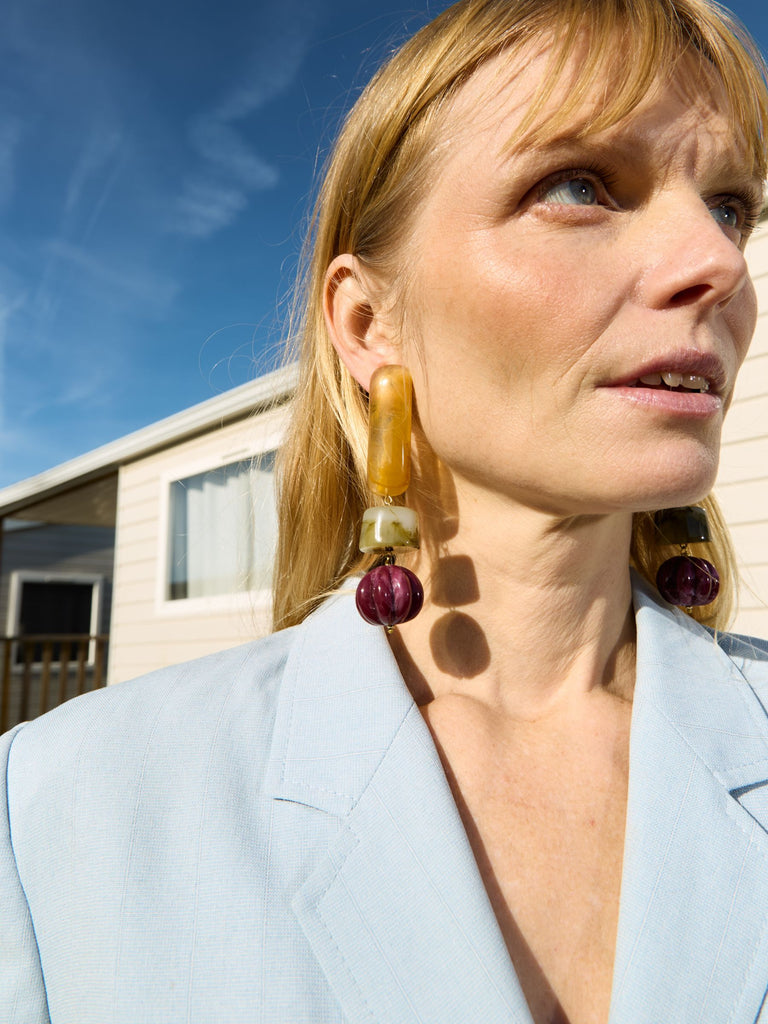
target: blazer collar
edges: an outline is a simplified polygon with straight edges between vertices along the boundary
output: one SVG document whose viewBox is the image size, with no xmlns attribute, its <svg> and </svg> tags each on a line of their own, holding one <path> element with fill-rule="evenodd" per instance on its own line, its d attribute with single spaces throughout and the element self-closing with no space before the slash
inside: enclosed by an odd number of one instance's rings
<svg viewBox="0 0 768 1024">
<path fill-rule="evenodd" d="M 739 670 L 709 633 L 681 612 L 662 604 L 649 588 L 636 579 L 635 594 L 638 647 L 637 675 L 631 733 L 630 777 L 624 867 L 611 1018 L 612 1024 L 650 1024 L 665 1020 L 754 1024 L 768 988 L 768 836 L 760 799 L 747 809 L 750 794 L 764 793 L 768 775 L 768 733 L 764 709 Z"/>
<path fill-rule="evenodd" d="M 354 609 L 354 595 L 342 594 L 330 600 L 299 628 L 282 683 L 266 789 L 278 800 L 291 800 L 339 817 L 340 831 L 324 856 L 308 867 L 308 876 L 293 900 L 293 909 L 348 1021 L 503 1021 L 507 1024 L 533 1024 L 430 734 L 403 681 L 383 631 L 366 624 Z"/>
<path fill-rule="evenodd" d="M 339 833 L 325 855 L 311 865 L 292 906 L 348 1020 L 449 1021 L 477 1020 L 532 1023 L 431 737 L 402 679 L 383 631 L 365 624 L 355 612 L 353 593 L 332 598 L 298 629 L 282 682 L 266 787 L 276 799 L 301 803 L 338 817 Z M 626 843 L 610 1024 L 654 1024 L 667 1020 L 754 1024 L 768 988 L 768 736 L 765 711 L 737 667 L 707 632 L 681 613 L 665 606 L 636 578 L 635 595 L 638 643 L 637 680 L 633 713 Z"/>
</svg>

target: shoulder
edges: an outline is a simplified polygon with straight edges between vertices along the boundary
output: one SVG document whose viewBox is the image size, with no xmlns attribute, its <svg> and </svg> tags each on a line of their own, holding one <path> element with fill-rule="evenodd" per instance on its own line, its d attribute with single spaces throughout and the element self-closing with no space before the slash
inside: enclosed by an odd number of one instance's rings
<svg viewBox="0 0 768 1024">
<path fill-rule="evenodd" d="M 97 772 L 101 777 L 138 775 L 148 763 L 162 761 L 175 775 L 183 774 L 186 765 L 215 754 L 225 737 L 237 757 L 237 738 L 247 736 L 249 761 L 267 754 L 283 672 L 291 651 L 300 637 L 301 626 L 224 652 L 155 671 L 136 679 L 83 695 L 18 728 L 7 736 L 9 790 L 31 796 L 65 786 L 86 785 L 89 772 Z"/>
<path fill-rule="evenodd" d="M 736 667 L 758 696 L 763 706 L 768 709 L 768 640 L 745 635 L 729 633 L 715 633 L 714 637 L 718 646 Z"/>
<path fill-rule="evenodd" d="M 332 597 L 301 624 L 247 644 L 202 658 L 155 671 L 139 678 L 84 695 L 20 727 L 7 737 L 9 790 L 29 795 L 69 785 L 78 794 L 98 784 L 92 780 L 114 773 L 115 781 L 142 780 L 153 771 L 172 775 L 182 788 L 189 779 L 200 776 L 201 765 L 246 769 L 259 775 L 270 754 L 275 723 L 282 702 L 293 700 L 298 693 L 322 689 L 330 664 L 335 669 L 360 653 L 344 655 L 348 628 L 348 596 L 339 595 Z M 328 646 L 333 658 L 318 658 L 318 646 Z"/>
<path fill-rule="evenodd" d="M 745 701 L 751 702 L 750 692 L 757 696 L 762 707 L 768 710 L 768 640 L 711 629 L 700 624 L 682 610 L 668 605 L 649 584 L 635 575 L 633 579 L 636 616 L 638 686 L 663 705 L 670 697 L 678 702 L 689 701 L 693 704 L 701 703 L 704 690 L 714 698 L 719 694 L 726 703 L 741 696 Z"/>
<path fill-rule="evenodd" d="M 718 644 L 730 658 L 768 665 L 768 640 L 740 634 L 728 633 L 715 633 L 714 635 Z"/>
</svg>

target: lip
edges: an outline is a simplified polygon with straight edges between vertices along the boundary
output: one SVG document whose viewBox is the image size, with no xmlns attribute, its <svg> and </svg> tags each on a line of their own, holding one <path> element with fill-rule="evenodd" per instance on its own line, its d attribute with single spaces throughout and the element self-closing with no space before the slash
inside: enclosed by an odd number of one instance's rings
<svg viewBox="0 0 768 1024">
<path fill-rule="evenodd" d="M 615 380 L 607 382 L 603 387 L 627 389 L 643 392 L 651 391 L 657 394 L 673 395 L 677 398 L 685 397 L 689 394 L 696 396 L 705 394 L 711 397 L 721 399 L 727 383 L 727 376 L 722 361 L 713 353 L 706 353 L 696 350 L 677 350 L 653 358 L 635 368 Z M 665 389 L 654 390 L 653 386 L 643 387 L 632 387 L 644 376 L 668 372 L 705 377 L 709 383 L 709 391 L 705 393 L 693 391 L 689 392 L 666 391 Z"/>
<path fill-rule="evenodd" d="M 690 420 L 704 420 L 722 412 L 723 400 L 717 392 L 675 391 L 651 387 L 638 387 L 630 385 L 609 386 L 603 389 L 638 406 L 656 410 L 668 417 L 678 417 Z"/>
</svg>

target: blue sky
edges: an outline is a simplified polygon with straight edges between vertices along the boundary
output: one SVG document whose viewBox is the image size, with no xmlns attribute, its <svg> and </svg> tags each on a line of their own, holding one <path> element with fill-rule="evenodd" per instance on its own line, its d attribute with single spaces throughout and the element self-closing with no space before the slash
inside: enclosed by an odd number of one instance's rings
<svg viewBox="0 0 768 1024">
<path fill-rule="evenodd" d="M 445 7 L 448 0 L 407 4 L 393 0 L 248 0 L 4 0 L 0 52 L 0 487 L 6 486 L 245 381 L 274 366 L 280 347 L 280 302 L 289 290 L 318 158 L 322 159 L 341 117 L 388 49 Z M 763 0 L 739 0 L 731 6 L 768 50 L 768 4 Z"/>
</svg>

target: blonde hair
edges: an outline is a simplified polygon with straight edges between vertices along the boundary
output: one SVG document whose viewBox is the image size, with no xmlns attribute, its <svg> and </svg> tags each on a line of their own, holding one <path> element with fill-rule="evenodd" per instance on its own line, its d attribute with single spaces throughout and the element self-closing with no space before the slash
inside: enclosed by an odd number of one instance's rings
<svg viewBox="0 0 768 1024">
<path fill-rule="evenodd" d="M 325 271 L 338 254 L 353 253 L 372 274 L 405 292 L 397 271 L 415 214 L 428 187 L 442 112 L 478 67 L 502 52 L 515 54 L 528 44 L 554 39 L 550 67 L 520 129 L 523 141 L 542 142 L 579 118 L 582 136 L 617 123 L 637 106 L 662 71 L 672 71 L 683 53 L 693 50 L 705 57 L 721 80 L 735 121 L 743 132 L 750 169 L 765 178 L 768 113 L 765 66 L 753 42 L 732 15 L 711 0 L 460 0 L 420 31 L 378 71 L 349 114 L 333 151 L 314 211 L 300 296 L 301 312 L 293 318 L 290 358 L 299 357 L 299 376 L 289 434 L 278 458 L 279 532 L 274 584 L 274 628 L 279 629 L 299 622 L 350 573 L 368 565 L 356 548 L 362 510 L 370 503 L 366 480 L 367 396 L 340 361 L 330 340 L 322 311 Z M 706 499 L 713 538 L 709 557 L 720 567 L 724 585 L 718 601 L 694 616 L 720 628 L 728 622 L 734 600 L 735 559 L 722 517 L 712 496 Z M 635 516 L 631 560 L 650 581 L 665 555 L 649 512 Z M 581 65 L 565 102 L 541 120 L 541 110 L 577 46 Z M 622 74 L 612 77 L 604 105 L 585 118 L 585 98 L 606 71 L 606 54 L 616 54 L 618 39 Z"/>
</svg>

